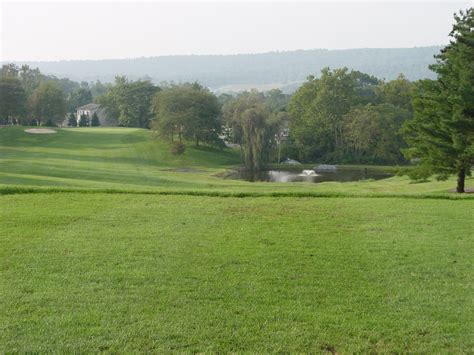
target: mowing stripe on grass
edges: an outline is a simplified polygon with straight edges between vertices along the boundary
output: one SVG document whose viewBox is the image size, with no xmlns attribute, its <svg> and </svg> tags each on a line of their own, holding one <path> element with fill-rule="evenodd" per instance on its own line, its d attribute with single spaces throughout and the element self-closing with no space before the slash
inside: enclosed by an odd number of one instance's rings
<svg viewBox="0 0 474 355">
<path fill-rule="evenodd" d="M 291 197 L 300 198 L 304 197 L 311 198 L 316 198 L 320 197 L 329 198 L 397 198 L 420 199 L 459 200 L 474 200 L 474 195 L 466 194 L 454 194 L 450 195 L 444 194 L 404 194 L 382 193 L 361 193 L 337 192 L 295 191 L 291 192 L 287 191 L 281 192 L 247 192 L 243 191 L 237 192 L 231 192 L 211 190 L 172 190 L 168 189 L 164 190 L 149 190 L 105 189 L 75 188 L 51 187 L 38 187 L 16 186 L 8 185 L 10 186 L 0 186 L 0 195 L 26 194 L 47 193 L 72 193 L 70 192 L 89 194 L 103 193 L 110 194 L 126 194 L 149 195 L 173 195 L 219 197 L 235 197 L 239 198 L 254 197 Z"/>
</svg>

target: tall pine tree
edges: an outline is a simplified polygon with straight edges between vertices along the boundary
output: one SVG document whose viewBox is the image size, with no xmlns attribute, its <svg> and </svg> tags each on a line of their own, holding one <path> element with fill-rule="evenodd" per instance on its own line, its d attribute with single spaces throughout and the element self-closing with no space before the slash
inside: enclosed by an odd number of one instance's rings
<svg viewBox="0 0 474 355">
<path fill-rule="evenodd" d="M 406 151 L 407 158 L 420 158 L 420 167 L 414 175 L 422 171 L 424 178 L 435 173 L 440 180 L 446 179 L 453 174 L 457 175 L 457 192 L 465 192 L 465 177 L 471 175 L 471 167 L 474 163 L 474 11 L 474 7 L 455 15 L 455 23 L 450 34 L 452 40 L 437 56 L 437 63 L 429 67 L 439 75 L 436 81 L 424 80 L 417 83 L 413 101 L 414 118 L 406 124 L 407 141 L 411 147 Z"/>
</svg>

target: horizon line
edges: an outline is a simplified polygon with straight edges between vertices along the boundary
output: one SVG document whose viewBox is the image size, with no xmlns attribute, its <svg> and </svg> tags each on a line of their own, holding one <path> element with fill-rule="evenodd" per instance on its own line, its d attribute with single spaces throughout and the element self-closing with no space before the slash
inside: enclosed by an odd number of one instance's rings
<svg viewBox="0 0 474 355">
<path fill-rule="evenodd" d="M 283 50 L 276 50 L 261 52 L 251 52 L 227 54 L 171 54 L 147 56 L 132 57 L 92 59 L 52 59 L 30 60 L 20 60 L 16 59 L 12 60 L 0 60 L 0 64 L 11 63 L 43 63 L 66 62 L 105 61 L 135 60 L 142 59 L 166 58 L 173 57 L 227 57 L 238 56 L 253 55 L 276 54 L 282 54 L 292 52 L 317 51 L 332 51 L 365 50 L 379 50 L 402 49 L 431 48 L 429 47 L 442 47 L 446 45 L 438 44 L 429 45 L 406 47 L 365 47 L 343 48 L 330 49 L 326 48 L 297 49 Z"/>
</svg>

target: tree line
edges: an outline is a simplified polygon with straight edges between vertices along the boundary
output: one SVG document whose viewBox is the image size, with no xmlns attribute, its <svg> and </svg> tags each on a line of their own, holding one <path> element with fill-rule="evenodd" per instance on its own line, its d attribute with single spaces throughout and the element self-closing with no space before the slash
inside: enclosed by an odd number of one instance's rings
<svg viewBox="0 0 474 355">
<path fill-rule="evenodd" d="M 54 76 L 42 74 L 38 68 L 31 68 L 27 65 L 19 66 L 11 63 L 3 65 L 0 71 L 0 124 L 43 125 L 53 126 L 60 125 L 65 121 L 66 113 L 75 112 L 76 108 L 92 102 L 110 89 L 110 84 L 104 84 L 99 81 L 90 84 L 86 82 L 77 83 L 66 78 L 59 79 Z"/>
<path fill-rule="evenodd" d="M 309 77 L 306 83 L 292 96 L 288 106 L 290 117 L 290 140 L 286 147 L 288 153 L 302 161 L 312 161 L 316 160 L 331 163 L 354 163 L 395 164 L 405 161 L 401 151 L 406 146 L 401 134 L 402 125 L 412 117 L 411 94 L 413 84 L 402 75 L 392 81 L 386 82 L 357 71 L 350 71 L 346 68 L 332 70 L 324 68 L 319 78 Z"/>
</svg>

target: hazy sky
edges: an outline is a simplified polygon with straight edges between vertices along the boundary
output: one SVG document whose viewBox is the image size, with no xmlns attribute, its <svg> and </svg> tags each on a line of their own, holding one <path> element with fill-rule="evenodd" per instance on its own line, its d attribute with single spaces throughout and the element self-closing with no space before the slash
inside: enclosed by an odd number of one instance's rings
<svg viewBox="0 0 474 355">
<path fill-rule="evenodd" d="M 369 47 L 375 48 L 424 46 L 446 44 L 453 20 L 454 12 L 474 5 L 474 0 L 439 2 L 424 1 L 420 2 L 407 1 L 391 2 L 378 1 L 366 2 L 268 2 L 198 2 L 82 2 L 47 3 L 43 2 L 1 2 L 1 34 L 0 61 L 16 60 L 21 61 L 75 59 L 127 58 L 176 54 L 228 54 L 322 48 L 335 49 Z"/>
</svg>

